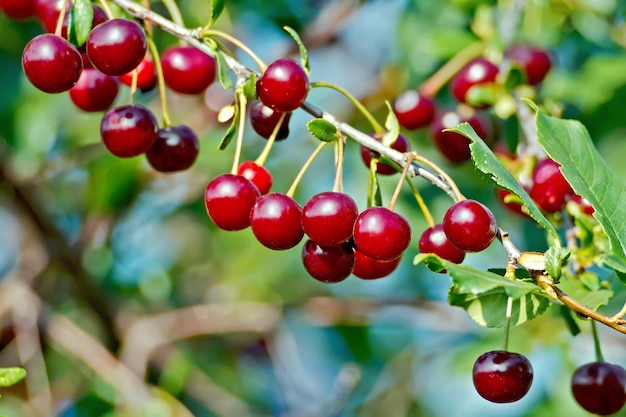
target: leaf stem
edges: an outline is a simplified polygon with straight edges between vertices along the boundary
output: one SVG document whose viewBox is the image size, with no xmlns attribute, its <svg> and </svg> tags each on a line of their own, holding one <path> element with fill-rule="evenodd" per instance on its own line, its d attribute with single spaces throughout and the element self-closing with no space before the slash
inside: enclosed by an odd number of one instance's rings
<svg viewBox="0 0 626 417">
<path fill-rule="evenodd" d="M 229 34 L 219 30 L 211 29 L 202 29 L 202 37 L 218 37 L 226 40 L 232 43 L 249 55 L 258 67 L 261 72 L 264 72 L 267 66 L 250 48 L 238 39 Z"/>
<path fill-rule="evenodd" d="M 309 168 L 313 161 L 319 154 L 326 144 L 330 142 L 320 142 L 319 144 L 311 154 L 308 159 L 307 159 L 298 173 L 292 184 L 286 194 L 287 196 L 292 197 L 294 196 L 297 187 L 303 177 L 305 172 Z"/>
<path fill-rule="evenodd" d="M 376 133 L 381 134 L 385 132 L 384 127 L 375 119 L 371 113 L 360 101 L 344 88 L 333 83 L 323 81 L 319 81 L 310 83 L 310 88 L 317 88 L 324 87 L 329 88 L 335 90 L 339 92 L 351 101 L 359 111 L 368 121 Z"/>
</svg>

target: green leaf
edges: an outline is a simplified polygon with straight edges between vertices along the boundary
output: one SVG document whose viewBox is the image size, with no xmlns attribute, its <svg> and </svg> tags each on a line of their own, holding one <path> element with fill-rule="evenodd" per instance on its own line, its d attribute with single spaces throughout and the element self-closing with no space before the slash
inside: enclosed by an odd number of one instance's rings
<svg viewBox="0 0 626 417">
<path fill-rule="evenodd" d="M 86 41 L 92 28 L 93 16 L 93 6 L 90 0 L 75 0 L 74 5 L 70 12 L 69 18 L 68 35 L 69 41 L 78 47 L 82 46 Z"/>
<path fill-rule="evenodd" d="M 595 147 L 585 127 L 579 121 L 560 119 L 548 116 L 538 110 L 536 117 L 538 140 L 540 144 L 549 156 L 561 165 L 561 171 L 576 193 L 588 200 L 595 209 L 594 216 L 598 221 L 607 235 L 610 243 L 610 252 L 623 263 L 626 263 L 626 192 L 626 186 L 622 180 L 607 164 L 602 158 Z"/>
<path fill-rule="evenodd" d="M 385 123 L 385 127 L 387 131 L 383 137 L 382 137 L 381 141 L 385 146 L 390 147 L 397 139 L 400 133 L 400 127 L 399 122 L 392 107 L 391 103 L 386 101 L 388 112 Z"/>
<path fill-rule="evenodd" d="M 325 142 L 331 142 L 337 139 L 337 128 L 330 122 L 326 120 L 319 118 L 315 118 L 307 123 L 307 127 L 310 133 L 318 139 Z"/>
<path fill-rule="evenodd" d="M 224 150 L 229 145 L 236 133 L 240 115 L 239 108 L 239 103 L 235 103 L 234 110 L 234 114 L 231 120 L 231 124 L 224 135 L 218 147 L 219 150 Z"/>
<path fill-rule="evenodd" d="M 591 309 L 595 310 L 601 306 L 607 305 L 614 294 L 613 290 L 601 289 L 594 290 L 586 286 L 584 281 L 573 276 L 568 276 L 559 283 L 558 287 L 572 298 Z"/>
<path fill-rule="evenodd" d="M 545 253 L 545 260 L 546 270 L 551 277 L 556 281 L 560 279 L 562 271 L 564 256 L 562 248 L 557 247 L 553 246 L 548 249 Z"/>
<path fill-rule="evenodd" d="M 233 84 L 232 80 L 230 76 L 230 71 L 223 54 L 219 49 L 215 48 L 213 50 L 216 59 L 218 70 L 218 78 L 222 87 L 226 90 L 232 89 Z"/>
<path fill-rule="evenodd" d="M 14 385 L 18 383 L 25 378 L 26 374 L 26 370 L 22 368 L 18 367 L 12 367 L 8 368 L 0 368 L 0 387 L 8 387 Z"/>
<path fill-rule="evenodd" d="M 211 13 L 209 27 L 213 25 L 213 24 L 219 17 L 223 11 L 225 6 L 226 0 L 211 0 Z"/>
<path fill-rule="evenodd" d="M 288 26 L 284 26 L 283 29 L 289 33 L 296 43 L 298 45 L 301 63 L 307 74 L 311 73 L 310 72 L 310 68 L 308 56 L 308 52 L 301 39 L 297 32 L 292 28 Z"/>
<path fill-rule="evenodd" d="M 256 84 L 257 79 L 255 73 L 251 73 L 249 78 L 243 86 L 243 92 L 245 96 L 249 99 L 253 99 L 251 100 L 257 99 Z"/>
<path fill-rule="evenodd" d="M 473 162 L 476 168 L 483 173 L 487 175 L 492 182 L 518 196 L 523 202 L 529 210 L 529 215 L 543 228 L 551 235 L 556 245 L 560 246 L 560 240 L 558 232 L 552 224 L 546 218 L 541 211 L 523 188 L 516 180 L 510 172 L 506 169 L 480 137 L 476 133 L 469 123 L 465 122 L 450 130 L 462 134 L 471 140 L 470 148 Z"/>
</svg>

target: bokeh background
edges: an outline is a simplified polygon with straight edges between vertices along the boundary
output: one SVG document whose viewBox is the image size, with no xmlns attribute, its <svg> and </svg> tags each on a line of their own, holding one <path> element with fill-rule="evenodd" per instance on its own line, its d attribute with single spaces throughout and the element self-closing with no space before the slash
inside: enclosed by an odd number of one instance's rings
<svg viewBox="0 0 626 417">
<path fill-rule="evenodd" d="M 30 85 L 21 71 L 20 56 L 27 41 L 43 31 L 37 20 L 15 21 L 0 17 L 0 366 L 24 366 L 29 374 L 24 382 L 0 392 L 0 414 L 8 416 L 155 416 L 408 416 L 521 417 L 586 416 L 570 395 L 569 380 L 574 368 L 594 359 L 589 323 L 580 319 L 582 333 L 573 338 L 555 305 L 539 318 L 511 330 L 510 348 L 529 357 L 536 372 L 531 392 L 517 404 L 494 405 L 477 396 L 471 382 L 472 363 L 481 353 L 501 347 L 502 330 L 479 328 L 463 310 L 447 305 L 448 276 L 411 264 L 425 222 L 410 193 L 403 194 L 396 209 L 412 222 L 414 241 L 396 272 L 382 280 L 366 281 L 353 277 L 332 286 L 310 279 L 301 265 L 300 247 L 277 253 L 259 245 L 249 230 L 227 233 L 216 228 L 205 214 L 203 191 L 210 179 L 231 169 L 233 149 L 216 149 L 226 127 L 216 121 L 217 112 L 233 98 L 216 83 L 204 95 L 191 97 L 167 93 L 172 121 L 193 127 L 201 139 L 201 154 L 190 171 L 169 175 L 155 173 L 142 157 L 121 160 L 107 153 L 99 138 L 100 113 L 88 114 L 75 109 L 67 94 L 46 95 Z M 480 38 L 495 44 L 504 30 L 518 41 L 547 48 L 554 54 L 555 66 L 541 87 L 540 99 L 563 104 L 564 116 L 583 121 L 609 165 L 626 178 L 625 106 L 626 102 L 626 3 L 621 0 L 570 1 L 566 0 L 489 1 L 469 0 L 229 0 L 217 27 L 238 37 L 266 61 L 298 52 L 282 25 L 297 29 L 309 49 L 312 80 L 331 81 L 351 91 L 384 122 L 387 102 L 406 89 L 417 87 L 461 49 Z M 488 204 L 521 249 L 544 251 L 546 238 L 530 221 L 503 210 L 492 189 L 469 164 L 447 165 L 433 146 L 427 129 L 406 133 L 413 148 L 441 163 L 467 196 Z M 266 166 L 274 176 L 274 190 L 285 192 L 317 143 L 304 126 L 312 116 L 297 110 L 290 121 L 290 138 L 275 145 Z M 294 195 L 301 204 L 317 192 L 332 189 L 334 171 L 332 151 L 319 155 Z M 368 173 L 353 142 L 346 149 L 344 188 L 365 209 Z M 368 125 L 346 98 L 331 90 L 312 90 L 309 101 L 368 132 Z M 626 366 L 626 337 L 600 327 L 605 359 Z M 203 26 L 209 15 L 209 1 L 179 0 L 187 27 Z M 481 268 L 504 267 L 507 253 L 496 243 L 483 253 L 469 255 L 464 262 Z M 415 181 L 438 222 L 450 203 L 448 196 L 424 181 Z M 254 160 L 266 142 L 246 126 L 243 158 Z M 136 100 L 160 114 L 157 91 L 139 95 Z M 626 301 L 626 291 L 616 285 L 614 301 L 605 308 L 609 315 Z M 398 178 L 381 178 L 383 201 L 388 201 Z M 154 37 L 161 49 L 178 40 L 157 30 Z M 500 24 L 519 5 L 514 27 Z M 437 97 L 442 106 L 452 104 L 445 87 Z M 116 103 L 129 103 L 129 89 L 122 88 Z M 167 13 L 161 2 L 151 1 L 153 9 Z"/>
</svg>

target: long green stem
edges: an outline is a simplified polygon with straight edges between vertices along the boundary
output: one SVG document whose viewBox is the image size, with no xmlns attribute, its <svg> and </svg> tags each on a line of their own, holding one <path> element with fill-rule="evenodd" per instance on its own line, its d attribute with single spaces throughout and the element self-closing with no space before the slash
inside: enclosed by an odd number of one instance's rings
<svg viewBox="0 0 626 417">
<path fill-rule="evenodd" d="M 251 57 L 258 67 L 261 72 L 264 72 L 267 66 L 253 51 L 238 39 L 227 33 L 218 30 L 212 29 L 204 29 L 202 32 L 203 37 L 218 37 L 226 40 L 232 43 L 242 50 Z"/>
<path fill-rule="evenodd" d="M 425 219 L 428 226 L 432 228 L 435 224 L 433 217 L 429 209 L 416 186 L 414 182 L 409 178 L 407 178 L 406 181 L 411 189 L 413 194 L 420 209 Z"/>
<path fill-rule="evenodd" d="M 605 361 L 604 360 L 603 354 L 602 352 L 601 345 L 599 337 L 595 320 L 591 320 L 592 331 L 592 335 L 594 343 L 594 347 L 595 351 L 596 361 L 601 362 Z"/>
<path fill-rule="evenodd" d="M 173 22 L 178 25 L 184 27 L 184 21 L 179 8 L 176 2 L 172 0 L 162 0 L 162 2 L 168 11 Z"/>
<path fill-rule="evenodd" d="M 159 90 L 159 94 L 161 103 L 163 124 L 164 127 L 170 127 L 172 124 L 169 114 L 167 102 L 167 92 L 163 74 L 163 70 L 159 56 L 159 51 L 152 37 L 148 37 L 148 44 L 150 53 L 153 61 L 155 65 L 155 70 L 157 75 L 157 79 Z"/>
<path fill-rule="evenodd" d="M 343 137 L 338 137 L 335 142 L 335 166 L 336 170 L 335 175 L 335 179 L 333 187 L 333 191 L 338 192 L 343 192 L 343 173 L 344 151 L 344 147 L 345 145 Z"/>
<path fill-rule="evenodd" d="M 262 166 L 264 165 L 269 155 L 278 134 L 286 117 L 287 113 L 282 113 L 280 117 L 278 122 L 274 128 L 264 148 L 255 161 L 256 165 Z"/>
<path fill-rule="evenodd" d="M 295 194 L 295 190 L 303 177 L 305 173 L 312 163 L 313 161 L 321 151 L 329 142 L 321 142 L 312 153 L 302 167 L 293 182 L 286 194 L 291 197 Z"/>
<path fill-rule="evenodd" d="M 507 303 L 506 310 L 504 331 L 503 335 L 502 350 L 504 351 L 508 351 L 509 340 L 511 321 L 513 301 L 513 297 L 507 297 Z"/>
<path fill-rule="evenodd" d="M 241 90 L 237 92 L 237 104 L 239 107 L 239 116 L 237 130 L 237 136 L 236 140 L 235 153 L 231 170 L 231 174 L 237 174 L 240 159 L 242 150 L 244 129 L 245 129 L 246 117 L 247 99 L 244 93 Z"/>
<path fill-rule="evenodd" d="M 339 92 L 351 101 L 355 106 L 363 115 L 369 122 L 375 132 L 381 134 L 385 132 L 385 130 L 381 124 L 376 120 L 368 109 L 357 99 L 353 95 L 343 88 L 339 86 L 329 82 L 312 82 L 310 85 L 311 88 L 315 88 L 324 87 L 333 89 Z"/>
</svg>

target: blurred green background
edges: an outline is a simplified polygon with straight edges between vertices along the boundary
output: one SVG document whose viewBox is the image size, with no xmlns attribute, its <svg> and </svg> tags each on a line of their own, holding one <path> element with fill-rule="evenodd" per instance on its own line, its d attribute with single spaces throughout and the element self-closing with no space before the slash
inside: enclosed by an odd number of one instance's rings
<svg viewBox="0 0 626 417">
<path fill-rule="evenodd" d="M 17 22 L 0 15 L 0 334 L 0 366 L 25 366 L 29 375 L 23 383 L 0 392 L 0 414 L 10 416 L 341 416 L 518 417 L 586 416 L 570 396 L 569 379 L 574 367 L 594 359 L 589 323 L 579 320 L 583 333 L 573 338 L 555 306 L 538 319 L 512 329 L 510 348 L 529 357 L 536 372 L 531 392 L 518 403 L 496 406 L 478 397 L 471 383 L 471 368 L 478 354 L 501 347 L 502 330 L 481 328 L 463 311 L 446 303 L 449 278 L 411 264 L 425 222 L 410 193 L 403 194 L 396 209 L 411 221 L 415 240 L 397 270 L 387 278 L 367 282 L 354 277 L 330 286 L 311 279 L 301 266 L 300 247 L 277 253 L 259 245 L 249 230 L 227 233 L 216 228 L 206 215 L 202 195 L 209 180 L 231 168 L 233 149 L 216 150 L 226 127 L 216 122 L 216 113 L 233 98 L 216 83 L 202 97 L 168 95 L 172 122 L 192 126 L 201 138 L 201 154 L 191 170 L 171 175 L 155 173 L 143 158 L 119 159 L 108 154 L 98 139 L 101 113 L 87 114 L 75 109 L 67 94 L 46 95 L 30 85 L 21 71 L 20 56 L 27 41 L 43 31 L 35 19 Z M 539 91 L 541 99 L 564 105 L 564 115 L 584 122 L 608 164 L 625 178 L 626 33 L 624 0 L 571 1 L 387 0 L 372 1 L 331 0 L 231 0 L 216 26 L 244 41 L 266 61 L 297 52 L 283 25 L 297 29 L 309 48 L 312 80 L 335 82 L 356 95 L 384 122 L 386 103 L 406 89 L 417 87 L 458 51 L 480 38 L 497 47 L 500 33 L 507 30 L 515 40 L 551 49 L 556 64 Z M 413 148 L 441 163 L 467 196 L 487 203 L 521 249 L 542 251 L 546 246 L 543 233 L 530 222 L 505 211 L 470 163 L 451 167 L 436 153 L 426 129 L 407 133 Z M 297 110 L 290 121 L 291 137 L 275 146 L 266 165 L 274 177 L 274 190 L 285 192 L 316 143 L 304 126 L 312 116 Z M 294 196 L 303 205 L 313 194 L 333 188 L 333 153 L 325 152 L 318 157 Z M 365 209 L 368 173 L 351 141 L 346 150 L 344 188 Z M 348 101 L 332 91 L 312 91 L 309 101 L 366 131 L 369 127 Z M 626 365 L 626 338 L 604 328 L 600 329 L 606 360 Z M 179 0 L 187 27 L 201 26 L 208 20 L 210 1 Z M 419 179 L 416 183 L 438 222 L 451 202 L 447 195 Z M 507 253 L 496 243 L 483 253 L 469 255 L 464 262 L 481 268 L 504 267 Z M 255 159 L 265 144 L 247 125 L 243 158 Z M 158 93 L 154 91 L 136 98 L 159 115 Z M 513 6 L 520 6 L 515 29 L 498 27 Z M 398 178 L 381 178 L 383 201 L 388 201 Z M 154 36 L 161 49 L 178 40 L 158 30 Z M 608 313 L 626 301 L 626 292 L 618 287 Z M 122 88 L 116 103 L 129 103 L 129 89 Z M 452 104 L 445 87 L 437 98 L 442 105 Z M 153 9 L 166 13 L 162 3 L 152 1 Z"/>
</svg>

